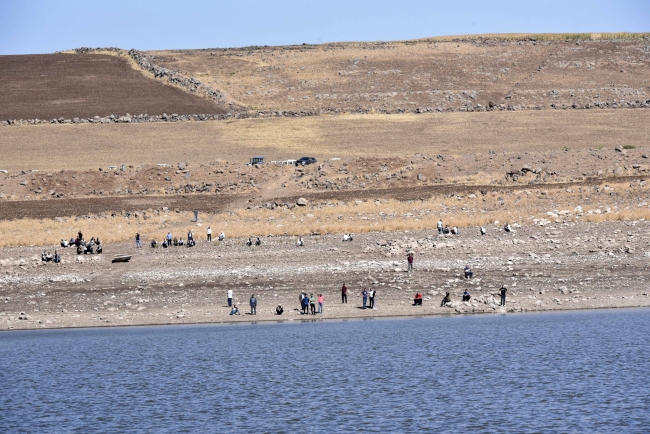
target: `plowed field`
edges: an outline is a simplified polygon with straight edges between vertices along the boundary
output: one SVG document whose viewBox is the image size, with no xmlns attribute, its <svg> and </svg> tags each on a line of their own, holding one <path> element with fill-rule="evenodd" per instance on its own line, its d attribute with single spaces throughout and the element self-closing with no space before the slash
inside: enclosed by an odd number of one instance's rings
<svg viewBox="0 0 650 434">
<path fill-rule="evenodd" d="M 0 119 L 42 119 L 86 117 L 132 114 L 207 114 L 223 113 L 223 110 L 210 101 L 146 77 L 141 71 L 134 69 L 125 57 L 97 54 L 78 55 L 70 54 L 46 54 L 40 55 L 0 56 Z"/>
</svg>

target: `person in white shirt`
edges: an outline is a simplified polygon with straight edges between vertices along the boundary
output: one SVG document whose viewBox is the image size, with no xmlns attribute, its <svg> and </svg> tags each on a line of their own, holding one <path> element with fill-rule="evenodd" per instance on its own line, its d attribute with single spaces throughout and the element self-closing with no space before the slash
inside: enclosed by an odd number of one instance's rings
<svg viewBox="0 0 650 434">
<path fill-rule="evenodd" d="M 219 236 L 219 241 L 224 241 L 225 239 L 225 235 L 223 231 L 222 231 Z"/>
<path fill-rule="evenodd" d="M 298 241 L 297 242 L 297 246 L 300 247 L 304 246 L 304 243 L 302 237 L 299 237 Z"/>
<path fill-rule="evenodd" d="M 211 227 L 208 226 L 207 229 L 207 240 L 209 243 L 212 239 L 212 231 Z"/>
<path fill-rule="evenodd" d="M 441 219 L 440 219 L 437 224 L 438 233 L 441 234 L 443 234 L 443 223 Z"/>
<path fill-rule="evenodd" d="M 227 292 L 228 306 L 228 307 L 232 307 L 233 291 L 229 289 Z"/>
</svg>

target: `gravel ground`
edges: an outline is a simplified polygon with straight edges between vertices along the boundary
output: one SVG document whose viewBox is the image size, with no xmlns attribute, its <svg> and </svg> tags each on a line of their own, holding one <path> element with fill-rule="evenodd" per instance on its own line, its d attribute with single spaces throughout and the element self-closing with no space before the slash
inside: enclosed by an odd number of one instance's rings
<svg viewBox="0 0 650 434">
<path fill-rule="evenodd" d="M 71 249 L 62 249 L 62 264 L 40 262 L 40 248 L 9 248 L 0 250 L 0 329 L 19 329 L 256 321 L 298 320 L 451 314 L 492 313 L 650 306 L 648 291 L 649 224 L 645 221 L 532 225 L 513 228 L 513 233 L 506 233 L 498 226 L 490 226 L 483 237 L 476 230 L 465 230 L 458 236 L 441 236 L 430 231 L 358 234 L 352 242 L 342 242 L 339 235 L 305 237 L 305 247 L 295 246 L 296 238 L 267 236 L 259 247 L 248 247 L 241 238 L 212 243 L 200 241 L 196 247 L 149 248 L 136 249 L 132 243 L 105 245 L 104 254 L 79 256 Z M 325 312 L 314 317 L 299 314 L 298 294 L 302 291 L 325 295 Z M 361 309 L 361 289 L 372 287 L 377 290 L 377 309 Z M 242 316 L 232 317 L 226 304 L 226 292 L 231 288 L 242 311 Z M 498 290 L 503 283 L 509 290 L 507 308 L 498 307 Z M 259 300 L 257 316 L 249 315 L 248 299 L 254 292 Z M 112 256 L 119 253 L 133 254 L 130 263 L 111 263 Z M 406 273 L 406 254 L 409 250 L 415 254 L 414 272 Z M 340 287 L 344 283 L 349 287 L 349 304 L 340 304 Z M 412 306 L 412 298 L 417 291 L 424 293 L 424 307 Z M 438 307 L 446 291 L 452 293 L 452 307 Z M 465 280 L 462 274 L 465 264 L 474 270 L 474 279 Z M 470 290 L 473 298 L 468 304 L 460 301 L 464 289 Z M 280 318 L 273 313 L 278 304 L 284 305 L 285 313 Z"/>
</svg>

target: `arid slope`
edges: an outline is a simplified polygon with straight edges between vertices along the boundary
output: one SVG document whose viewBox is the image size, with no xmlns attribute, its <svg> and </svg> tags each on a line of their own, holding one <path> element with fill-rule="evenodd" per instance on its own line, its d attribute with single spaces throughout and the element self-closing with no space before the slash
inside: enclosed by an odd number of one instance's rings
<svg viewBox="0 0 650 434">
<path fill-rule="evenodd" d="M 596 107 L 606 104 L 617 107 L 636 107 L 650 100 L 650 39 L 538 41 L 523 36 L 518 40 L 505 40 L 468 37 L 454 42 L 430 40 L 382 43 L 346 43 L 305 46 L 159 51 L 149 52 L 156 64 L 192 76 L 225 93 L 232 99 L 252 110 L 284 110 L 318 112 L 322 110 L 347 111 L 376 109 L 389 112 L 427 108 L 434 110 L 475 110 L 489 106 L 490 102 L 513 109 L 570 108 Z"/>
</svg>

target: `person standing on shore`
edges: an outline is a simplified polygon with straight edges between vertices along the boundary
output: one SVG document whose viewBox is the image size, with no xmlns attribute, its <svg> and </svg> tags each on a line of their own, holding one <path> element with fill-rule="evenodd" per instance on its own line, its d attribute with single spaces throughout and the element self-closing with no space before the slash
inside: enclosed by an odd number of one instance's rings
<svg viewBox="0 0 650 434">
<path fill-rule="evenodd" d="M 136 233 L 135 242 L 136 240 L 136 248 L 140 248 L 142 247 L 140 238 L 140 234 L 138 233 Z"/>
<path fill-rule="evenodd" d="M 369 294 L 369 308 L 372 309 L 373 309 L 374 305 L 374 289 L 372 288 L 370 288 L 368 292 Z"/>
<path fill-rule="evenodd" d="M 347 304 L 347 290 L 348 290 L 345 284 L 344 283 L 341 289 L 342 304 Z"/>
<path fill-rule="evenodd" d="M 253 293 L 250 299 L 251 313 L 251 315 L 256 315 L 257 300 L 254 294 Z"/>
<path fill-rule="evenodd" d="M 376 304 L 377 292 L 375 288 L 372 288 L 371 290 L 372 292 L 371 303 L 371 308 L 376 310 L 377 309 Z"/>
<path fill-rule="evenodd" d="M 309 298 L 309 299 L 311 314 L 314 315 L 316 314 L 316 299 L 312 293 Z"/>
<path fill-rule="evenodd" d="M 207 241 L 210 242 L 211 242 L 212 238 L 212 230 L 210 226 L 208 226 L 207 229 Z"/>
<path fill-rule="evenodd" d="M 227 295 L 228 307 L 232 307 L 233 296 L 233 292 L 230 288 L 227 292 Z"/>
<path fill-rule="evenodd" d="M 362 294 L 361 292 L 362 297 L 362 301 L 363 305 L 362 309 L 364 309 L 365 311 L 366 307 L 368 298 L 368 293 L 365 288 L 364 290 L 363 288 Z"/>
<path fill-rule="evenodd" d="M 441 219 L 440 219 L 437 224 L 438 234 L 441 235 L 443 234 L 443 223 Z"/>
<path fill-rule="evenodd" d="M 309 298 L 306 293 L 301 293 L 301 301 L 302 313 L 304 314 L 308 314 L 309 304 Z"/>
<path fill-rule="evenodd" d="M 198 222 L 198 209 L 194 209 L 193 214 L 194 212 L 194 222 Z"/>
<path fill-rule="evenodd" d="M 318 313 L 321 314 L 323 313 L 323 310 L 324 298 L 323 294 L 318 294 Z"/>
<path fill-rule="evenodd" d="M 506 306 L 506 297 L 507 289 L 506 287 L 502 285 L 499 291 L 500 291 L 501 300 L 500 302 L 500 306 Z"/>
<path fill-rule="evenodd" d="M 409 253 L 407 257 L 408 267 L 408 272 L 412 272 L 413 270 L 413 264 L 414 260 L 413 253 Z"/>
<path fill-rule="evenodd" d="M 167 245 L 168 247 L 172 245 L 172 237 L 173 239 L 171 232 L 168 232 L 167 237 L 166 235 L 167 241 Z"/>
</svg>

